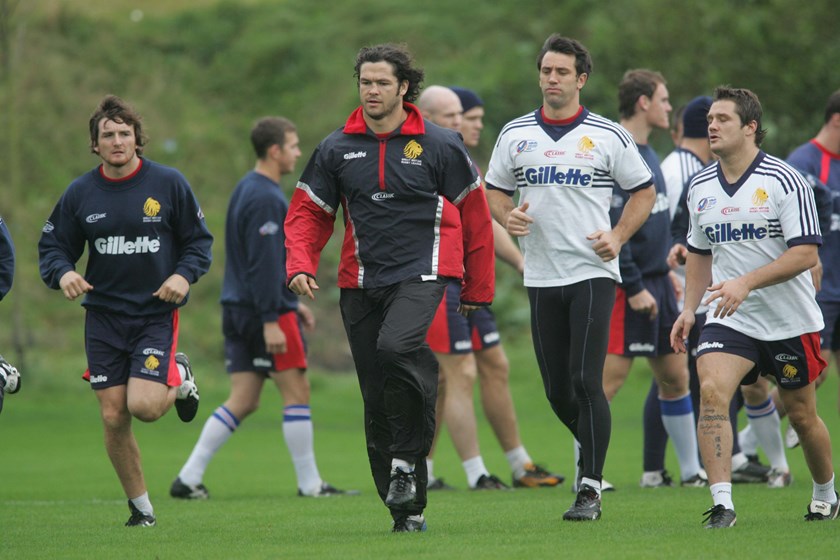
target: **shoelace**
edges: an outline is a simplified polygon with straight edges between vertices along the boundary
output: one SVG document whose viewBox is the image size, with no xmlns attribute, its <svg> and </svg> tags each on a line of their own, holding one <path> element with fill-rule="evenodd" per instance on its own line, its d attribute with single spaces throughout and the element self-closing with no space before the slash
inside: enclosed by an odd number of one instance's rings
<svg viewBox="0 0 840 560">
<path fill-rule="evenodd" d="M 720 516 L 724 513 L 726 509 L 724 505 L 721 504 L 714 506 L 703 513 L 706 516 L 701 523 L 705 523 L 709 522 L 713 523 L 717 521 Z"/>
<path fill-rule="evenodd" d="M 413 482 L 414 474 L 409 472 L 405 472 L 397 468 L 396 475 L 396 483 L 397 485 L 396 490 L 401 493 L 407 491 L 410 487 Z"/>
</svg>

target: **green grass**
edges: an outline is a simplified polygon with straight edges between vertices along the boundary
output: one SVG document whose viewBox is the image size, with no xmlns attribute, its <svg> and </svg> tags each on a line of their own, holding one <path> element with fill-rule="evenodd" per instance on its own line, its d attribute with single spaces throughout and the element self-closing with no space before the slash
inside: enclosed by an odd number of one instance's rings
<svg viewBox="0 0 840 560">
<path fill-rule="evenodd" d="M 362 496 L 315 500 L 297 498 L 292 466 L 281 438 L 279 395 L 270 388 L 265 391 L 261 410 L 247 420 L 210 465 L 205 480 L 213 496 L 207 503 L 170 500 L 166 490 L 191 449 L 207 414 L 226 397 L 226 379 L 219 366 L 197 361 L 202 389 L 202 410 L 195 424 L 181 424 L 173 413 L 156 423 L 134 426 L 143 454 L 145 474 L 160 525 L 150 530 L 123 528 L 129 512 L 103 447 L 96 403 L 91 391 L 72 374 L 56 371 L 49 375 L 62 381 L 35 382 L 7 400 L 0 422 L 0 555 L 4 558 L 351 558 L 390 557 L 433 558 L 544 558 L 573 555 L 615 558 L 712 558 L 734 555 L 744 558 L 774 558 L 805 554 L 830 557 L 840 541 L 837 523 L 806 524 L 801 519 L 810 496 L 810 482 L 800 449 L 788 453 L 795 480 L 789 489 L 771 490 L 759 485 L 738 485 L 734 493 L 740 519 L 735 530 L 723 532 L 702 531 L 700 515 L 711 503 L 706 489 L 640 489 L 637 484 L 641 468 L 641 404 L 650 376 L 639 366 L 613 405 L 614 428 L 606 474 L 619 490 L 604 497 L 604 519 L 591 525 L 562 523 L 561 515 L 574 498 L 568 488 L 475 493 L 464 490 L 432 494 L 427 513 L 429 532 L 419 535 L 390 535 L 390 519 L 373 488 L 364 448 L 360 398 L 354 375 L 312 373 L 317 456 L 322 476 L 337 486 L 362 490 Z M 514 367 L 512 386 L 525 444 L 536 460 L 568 476 L 572 475 L 571 438 L 549 412 L 529 347 L 509 349 Z M 439 444 L 435 471 L 463 489 L 463 473 L 447 435 Z M 508 466 L 485 421 L 480 419 L 482 451 L 489 470 L 507 479 Z M 837 378 L 834 374 L 820 391 L 820 411 L 835 436 L 840 432 L 837 411 Z M 669 450 L 668 467 L 676 472 L 676 460 Z"/>
</svg>

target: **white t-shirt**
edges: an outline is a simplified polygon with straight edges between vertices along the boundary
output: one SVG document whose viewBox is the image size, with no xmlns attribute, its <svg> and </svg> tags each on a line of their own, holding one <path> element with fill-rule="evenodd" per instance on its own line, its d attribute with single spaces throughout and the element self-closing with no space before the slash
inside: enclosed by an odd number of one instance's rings
<svg viewBox="0 0 840 560">
<path fill-rule="evenodd" d="M 776 260 L 791 246 L 803 244 L 821 244 L 822 240 L 812 190 L 799 173 L 779 159 L 760 152 L 755 160 L 737 183 L 730 185 L 725 179 L 718 162 L 703 170 L 692 180 L 688 197 L 690 222 L 688 240 L 690 250 L 711 255 L 713 283 L 736 278 Z M 815 299 L 815 291 L 809 270 L 787 281 L 752 291 L 732 316 L 720 318 L 713 317 L 715 301 L 707 314 L 707 324 L 718 323 L 757 339 L 768 341 L 785 339 L 823 330 L 823 318 Z"/>
<path fill-rule="evenodd" d="M 519 204 L 530 203 L 526 213 L 534 219 L 529 235 L 519 238 L 525 261 L 524 284 L 529 287 L 567 286 L 590 278 L 605 277 L 620 281 L 618 258 L 604 264 L 592 249 L 592 242 L 585 237 L 598 230 L 610 231 L 609 210 L 614 180 L 627 192 L 651 185 L 652 175 L 629 133 L 618 124 L 582 108 L 578 116 L 563 123 L 545 120 L 540 109 L 513 120 L 503 128 L 496 143 L 486 175 L 486 185 L 512 195 L 518 190 L 520 194 Z"/>
</svg>

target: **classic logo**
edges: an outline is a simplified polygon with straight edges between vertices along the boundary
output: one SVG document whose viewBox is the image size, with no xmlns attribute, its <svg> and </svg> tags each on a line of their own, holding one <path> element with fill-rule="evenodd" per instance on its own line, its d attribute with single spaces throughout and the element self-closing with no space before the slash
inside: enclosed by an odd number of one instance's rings
<svg viewBox="0 0 840 560">
<path fill-rule="evenodd" d="M 371 199 L 375 201 L 386 200 L 395 198 L 395 193 L 389 192 L 378 192 L 371 195 Z"/>
<path fill-rule="evenodd" d="M 579 141 L 577 145 L 578 150 L 584 153 L 587 153 L 594 149 L 595 145 L 591 138 L 587 136 L 583 136 Z"/>
<path fill-rule="evenodd" d="M 790 364 L 786 364 L 782 369 L 782 373 L 787 379 L 791 379 L 795 377 L 798 373 L 798 369 L 794 366 Z"/>
<path fill-rule="evenodd" d="M 755 192 L 753 193 L 752 198 L 752 202 L 754 206 L 760 206 L 764 204 L 768 199 L 768 195 L 766 191 L 762 188 L 757 188 Z"/>
<path fill-rule="evenodd" d="M 144 204 L 143 210 L 146 216 L 152 217 L 157 216 L 161 209 L 160 203 L 153 198 L 149 197 Z"/>
<path fill-rule="evenodd" d="M 42 230 L 43 233 L 51 233 L 55 228 L 53 224 L 51 222 L 47 221 L 43 227 Z"/>
<path fill-rule="evenodd" d="M 142 352 L 143 355 L 150 355 L 165 356 L 165 352 L 161 350 L 154 348 L 145 348 Z"/>
<path fill-rule="evenodd" d="M 150 355 L 144 362 L 144 367 L 149 370 L 156 371 L 160 365 L 160 361 L 154 356 Z"/>
<path fill-rule="evenodd" d="M 96 375 L 90 377 L 89 380 L 90 383 L 103 383 L 108 381 L 108 377 L 105 375 Z"/>
<path fill-rule="evenodd" d="M 701 199 L 698 203 L 697 208 L 697 212 L 701 213 L 707 210 L 709 210 L 715 206 L 717 201 L 715 197 L 708 197 Z"/>
<path fill-rule="evenodd" d="M 532 167 L 525 170 L 524 175 L 526 183 L 533 185 L 557 185 L 580 186 L 589 186 L 592 181 L 592 175 L 584 172 L 579 168 L 569 168 L 553 166 L 543 166 L 535 168 Z"/>
<path fill-rule="evenodd" d="M 96 213 L 88 216 L 85 219 L 86 222 L 91 224 L 105 218 L 108 215 L 105 213 Z"/>
<path fill-rule="evenodd" d="M 725 207 L 719 212 L 724 215 L 729 215 L 737 212 L 741 209 L 737 207 Z"/>
<path fill-rule="evenodd" d="M 97 238 L 94 242 L 94 247 L 98 253 L 102 254 L 119 255 L 123 254 L 125 255 L 147 253 L 157 253 L 160 248 L 160 241 L 157 239 L 151 239 L 147 236 L 141 237 L 138 236 L 134 241 L 127 241 L 124 236 L 112 236 L 107 238 Z"/>
<path fill-rule="evenodd" d="M 775 356 L 775 360 L 782 362 L 798 361 L 797 360 L 797 356 L 781 353 Z"/>
<path fill-rule="evenodd" d="M 706 227 L 702 230 L 710 242 L 720 244 L 725 243 L 745 241 L 760 240 L 768 237 L 768 228 L 750 222 L 729 222 Z"/>
<path fill-rule="evenodd" d="M 357 152 L 352 152 L 344 154 L 343 158 L 346 160 L 361 158 L 363 158 L 367 155 L 365 151 L 359 151 Z"/>
<path fill-rule="evenodd" d="M 543 153 L 545 157 L 554 158 L 562 157 L 566 152 L 562 150 L 547 150 Z"/>
<path fill-rule="evenodd" d="M 523 140 L 518 142 L 516 146 L 516 153 L 530 152 L 537 148 L 538 143 L 537 141 L 529 140 Z"/>
<path fill-rule="evenodd" d="M 403 153 L 407 158 L 412 159 L 416 159 L 423 153 L 423 149 L 419 143 L 415 140 L 410 140 L 406 145 L 403 151 Z"/>
<path fill-rule="evenodd" d="M 162 219 L 159 215 L 161 208 L 161 204 L 156 200 L 150 197 L 144 202 L 143 211 L 145 215 L 143 219 L 143 223 L 159 223 Z"/>
<path fill-rule="evenodd" d="M 279 232 L 280 226 L 276 222 L 272 221 L 268 221 L 260 227 L 258 231 L 261 236 L 265 236 L 274 235 Z"/>
</svg>

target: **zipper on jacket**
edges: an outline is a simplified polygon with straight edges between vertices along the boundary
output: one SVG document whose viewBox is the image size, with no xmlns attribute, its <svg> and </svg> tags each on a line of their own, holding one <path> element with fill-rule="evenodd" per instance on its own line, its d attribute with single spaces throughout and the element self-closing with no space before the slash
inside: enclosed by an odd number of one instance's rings
<svg viewBox="0 0 840 560">
<path fill-rule="evenodd" d="M 385 177 L 385 155 L 386 151 L 387 139 L 380 139 L 379 142 L 380 146 L 379 147 L 379 187 L 381 191 L 386 190 Z"/>
</svg>

